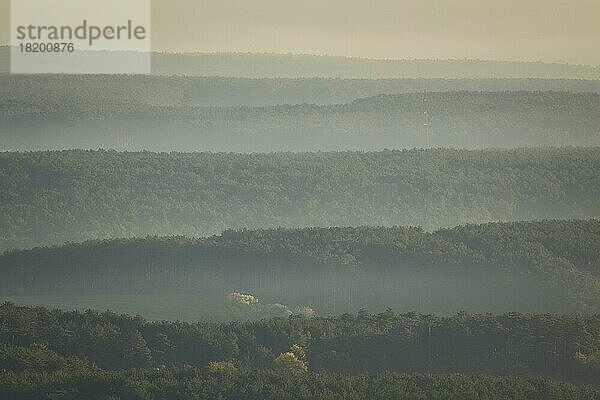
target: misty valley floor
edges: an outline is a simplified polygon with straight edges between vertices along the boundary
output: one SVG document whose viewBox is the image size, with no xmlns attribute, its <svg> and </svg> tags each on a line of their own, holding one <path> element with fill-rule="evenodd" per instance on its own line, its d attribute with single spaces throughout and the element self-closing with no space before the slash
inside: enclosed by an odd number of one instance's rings
<svg viewBox="0 0 600 400">
<path fill-rule="evenodd" d="M 24 296 L 0 296 L 0 302 L 9 302 L 24 305 L 41 306 L 55 309 L 68 310 L 78 310 L 83 311 L 91 309 L 100 311 L 109 310 L 119 313 L 134 315 L 141 315 L 150 320 L 177 320 L 184 321 L 219 320 L 227 317 L 218 313 L 215 308 L 205 302 L 203 297 L 189 294 L 157 294 L 122 294 L 100 295 L 46 295 Z"/>
<path fill-rule="evenodd" d="M 108 309 L 153 319 L 218 321 L 283 317 L 308 308 L 322 316 L 357 312 L 361 307 L 378 312 L 390 307 L 397 310 L 446 315 L 461 311 L 480 312 L 596 312 L 599 306 L 600 282 L 599 276 L 600 220 L 589 219 L 467 225 L 428 233 L 419 228 L 405 227 L 312 228 L 226 231 L 220 235 L 196 239 L 181 237 L 151 237 L 143 239 L 119 239 L 66 244 L 62 246 L 10 251 L 0 255 L 0 289 L 5 300 L 64 309 Z M 230 297 L 236 293 L 253 295 L 252 301 L 246 305 Z"/>
</svg>

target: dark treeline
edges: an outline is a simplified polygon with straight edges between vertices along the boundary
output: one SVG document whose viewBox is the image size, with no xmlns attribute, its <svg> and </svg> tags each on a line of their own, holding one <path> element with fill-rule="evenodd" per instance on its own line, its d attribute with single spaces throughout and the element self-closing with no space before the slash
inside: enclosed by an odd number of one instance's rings
<svg viewBox="0 0 600 400">
<path fill-rule="evenodd" d="M 570 145 L 583 146 L 600 144 L 600 93 L 536 92 L 462 92 L 428 93 L 425 107 L 422 93 L 375 96 L 337 105 L 311 105 L 307 104 L 252 107 L 201 107 L 193 105 L 193 99 L 202 95 L 191 93 L 182 104 L 147 104 L 144 100 L 136 101 L 123 100 L 123 95 L 102 99 L 77 96 L 64 101 L 43 96 L 20 100 L 9 97 L 2 100 L 0 137 L 3 150 L 85 149 L 108 148 L 131 150 L 174 151 L 213 151 L 236 152 L 374 150 L 389 148 L 442 147 L 473 149 L 495 147 L 503 148 Z M 171 91 L 165 90 L 165 94 L 158 97 L 168 103 Z M 428 111 L 428 130 L 424 128 L 424 110 Z"/>
<path fill-rule="evenodd" d="M 339 104 L 352 102 L 357 99 L 385 94 L 390 95 L 425 91 L 432 92 L 462 91 L 489 92 L 516 91 L 549 91 L 583 93 L 600 93 L 600 80 L 564 79 L 337 79 L 325 78 L 269 79 L 171 76 L 91 75 L 18 75 L 0 74 L 0 103 L 5 106 L 20 104 L 24 109 L 54 107 L 70 105 L 93 104 L 113 105 L 118 104 L 144 104 L 152 106 L 258 106 L 292 104 Z"/>
<path fill-rule="evenodd" d="M 319 313 L 353 312 L 362 307 L 381 310 L 391 306 L 398 309 L 448 314 L 462 310 L 503 312 L 513 310 L 545 312 L 599 311 L 600 307 L 600 220 L 587 220 L 475 225 L 429 233 L 417 228 L 311 228 L 292 230 L 227 231 L 221 235 L 202 239 L 188 239 L 181 237 L 94 241 L 57 247 L 8 252 L 0 257 L 0 293 L 5 296 L 57 295 L 168 294 L 175 296 L 190 293 L 190 301 L 209 310 L 197 313 L 201 318 L 224 319 L 231 318 L 226 297 L 231 292 L 255 294 L 264 304 L 280 304 L 299 309 L 308 305 Z M 151 306 L 171 307 L 170 318 L 177 317 L 177 307 L 166 304 L 157 296 L 137 311 L 143 314 Z M 257 308 L 248 306 L 247 311 L 257 311 L 256 318 L 262 317 Z"/>
<path fill-rule="evenodd" d="M 546 376 L 581 383 L 597 384 L 600 377 L 599 348 L 600 315 L 533 315 L 529 314 L 477 315 L 462 313 L 449 317 L 415 314 L 397 314 L 389 310 L 381 314 L 357 313 L 325 318 L 295 316 L 251 322 L 236 322 L 224 324 L 167 322 L 148 322 L 140 318 L 106 312 L 101 314 L 89 311 L 82 313 L 22 307 L 4 303 L 0 308 L 0 369 L 18 374 L 29 372 L 89 371 L 93 369 L 116 370 L 135 368 L 208 367 L 212 370 L 231 371 L 250 368 L 301 374 L 306 372 L 358 374 L 390 372 L 403 373 L 455 373 L 522 376 Z M 11 377 L 4 377 L 3 386 L 7 387 Z"/>
<path fill-rule="evenodd" d="M 92 239 L 154 235 L 206 236 L 235 228 L 295 227 L 304 226 L 422 226 L 426 229 L 497 220 L 522 220 L 551 218 L 580 219 L 600 216 L 600 150 L 593 148 L 530 149 L 474 151 L 456 150 L 428 150 L 326 153 L 222 154 L 200 153 L 120 153 L 113 151 L 66 151 L 60 152 L 0 153 L 0 249 L 20 248 Z"/>
<path fill-rule="evenodd" d="M 31 400 L 52 400 L 57 398 L 96 400 L 111 400 L 115 399 L 144 400 L 162 399 L 167 400 L 282 400 L 310 400 L 315 399 L 338 400 L 380 400 L 403 399 L 454 400 L 596 400 L 600 394 L 598 388 L 582 387 L 545 378 L 532 378 L 450 375 L 399 375 L 392 373 L 362 376 L 321 373 L 292 374 L 273 370 L 218 370 L 187 368 L 140 369 L 110 372 L 93 369 L 72 369 L 50 373 L 38 373 L 28 372 L 18 375 L 10 373 L 0 375 L 0 396 L 8 399 Z"/>
</svg>

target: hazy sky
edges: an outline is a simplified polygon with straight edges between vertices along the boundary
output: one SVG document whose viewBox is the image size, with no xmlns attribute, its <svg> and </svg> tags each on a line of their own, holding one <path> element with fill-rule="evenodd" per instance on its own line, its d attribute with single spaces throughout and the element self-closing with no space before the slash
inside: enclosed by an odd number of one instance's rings
<svg viewBox="0 0 600 400">
<path fill-rule="evenodd" d="M 153 17 L 153 46 L 155 50 L 216 52 L 223 51 L 327 54 L 379 58 L 409 59 L 416 58 L 458 58 L 537 61 L 600 64 L 600 0 L 317 0 L 154 0 Z M 0 10 L 6 16 L 7 8 Z"/>
</svg>

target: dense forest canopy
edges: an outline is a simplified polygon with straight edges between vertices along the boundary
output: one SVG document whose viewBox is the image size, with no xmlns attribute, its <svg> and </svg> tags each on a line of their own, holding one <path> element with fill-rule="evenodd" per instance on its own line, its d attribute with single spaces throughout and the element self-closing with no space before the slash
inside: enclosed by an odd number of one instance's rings
<svg viewBox="0 0 600 400">
<path fill-rule="evenodd" d="M 390 373 L 354 376 L 324 373 L 291 374 L 285 371 L 265 370 L 233 370 L 185 368 L 139 369 L 109 372 L 96 369 L 73 367 L 51 373 L 25 372 L 21 374 L 7 374 L 0 382 L 0 396 L 22 400 L 52 400 L 59 396 L 77 399 L 96 400 L 128 399 L 135 400 L 163 399 L 168 400 L 279 400 L 283 399 L 296 400 L 322 399 L 333 400 L 362 399 L 376 400 L 403 399 L 453 400 L 481 400 L 483 392 L 486 400 L 596 400 L 600 394 L 598 388 L 582 387 L 545 378 L 530 378 L 453 375 L 401 375 Z"/>
<path fill-rule="evenodd" d="M 266 315 L 283 315 L 309 307 L 320 314 L 355 311 L 363 307 L 382 310 L 390 306 L 403 311 L 451 313 L 461 310 L 503 312 L 513 310 L 543 312 L 600 311 L 600 220 L 468 225 L 429 233 L 417 228 L 323 228 L 226 231 L 222 235 L 201 239 L 189 239 L 182 237 L 94 241 L 57 247 L 7 252 L 0 257 L 0 294 L 27 302 L 35 294 L 39 302 L 52 303 L 52 296 L 70 295 L 75 307 L 82 308 L 85 296 L 89 296 L 131 295 L 146 300 L 132 311 L 153 316 L 159 308 L 163 318 L 207 319 L 260 318 Z M 191 303 L 192 312 L 183 313 L 175 301 L 163 301 L 167 296 L 184 298 Z M 227 294 L 232 293 L 252 293 L 258 298 L 237 296 L 242 307 L 227 301 Z"/>
<path fill-rule="evenodd" d="M 592 147 L 472 151 L 458 150 L 423 150 L 375 152 L 239 154 L 189 153 L 120 153 L 113 151 L 83 151 L 0 153 L 0 249 L 20 248 L 92 239 L 154 235 L 183 235 L 196 237 L 216 234 L 230 228 L 249 228 L 319 226 L 421 226 L 428 230 L 467 223 L 554 218 L 570 219 L 600 217 L 600 150 Z"/>
<path fill-rule="evenodd" d="M 349 103 L 334 105 L 314 105 L 306 104 L 251 107 L 202 107 L 194 105 L 194 99 L 203 98 L 203 94 L 188 94 L 189 99 L 180 104 L 169 104 L 169 90 L 155 101 L 163 104 L 150 104 L 141 93 L 140 100 L 132 101 L 121 95 L 101 100 L 102 107 L 97 106 L 99 99 L 77 96 L 67 99 L 62 96 L 51 98 L 44 96 L 22 99 L 6 98 L 0 110 L 2 147 L 6 150 L 33 150 L 82 148 L 86 149 L 107 148 L 127 150 L 179 151 L 267 152 L 276 151 L 378 150 L 389 148 L 440 147 L 473 149 L 495 147 L 503 148 L 572 145 L 583 146 L 600 144 L 600 93 L 536 92 L 444 92 L 383 95 L 355 100 Z"/>
<path fill-rule="evenodd" d="M 535 92 L 548 91 L 582 93 L 600 93 L 600 80 L 564 79 L 501 79 L 350 79 L 316 78 L 279 79 L 269 78 L 259 79 L 239 78 L 170 76 L 120 75 L 18 75 L 0 74 L 0 98 L 6 106 L 9 100 L 17 104 L 29 105 L 94 103 L 108 105 L 112 104 L 139 103 L 154 106 L 258 106 L 290 104 L 344 104 L 357 99 L 386 94 L 390 95 L 417 92 L 473 91 L 478 92 L 526 91 Z"/>
<path fill-rule="evenodd" d="M 0 394 L 19 394 L 19 399 L 34 398 L 36 394 L 68 389 L 73 396 L 91 393 L 93 398 L 106 398 L 115 391 L 126 398 L 185 398 L 211 398 L 217 392 L 234 399 L 311 398 L 309 393 L 331 393 L 323 398 L 343 398 L 347 395 L 386 399 L 384 393 L 432 399 L 480 399 L 483 392 L 486 399 L 595 399 L 598 388 L 569 385 L 545 378 L 533 379 L 529 377 L 547 376 L 582 384 L 597 384 L 600 371 L 598 356 L 600 349 L 600 320 L 598 315 L 533 315 L 529 314 L 477 315 L 462 313 L 449 317 L 417 314 L 397 314 L 390 310 L 379 314 L 359 313 L 326 318 L 296 316 L 251 322 L 234 322 L 225 324 L 156 322 L 111 313 L 50 311 L 42 308 L 18 307 L 6 302 L 0 306 L 0 367 L 5 371 L 0 377 Z M 496 377 L 455 375 L 456 373 L 501 375 Z M 423 373 L 451 374 L 447 375 L 420 375 Z"/>
</svg>

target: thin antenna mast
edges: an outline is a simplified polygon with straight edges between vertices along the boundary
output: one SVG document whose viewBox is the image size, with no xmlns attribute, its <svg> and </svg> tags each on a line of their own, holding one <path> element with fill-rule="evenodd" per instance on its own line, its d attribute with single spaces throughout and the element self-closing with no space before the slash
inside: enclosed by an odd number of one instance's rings
<svg viewBox="0 0 600 400">
<path fill-rule="evenodd" d="M 429 104 L 427 96 L 427 91 L 426 89 L 423 93 L 422 107 L 423 111 L 423 129 L 426 141 L 426 148 L 430 148 L 431 147 L 430 142 L 430 131 L 429 108 Z"/>
</svg>

